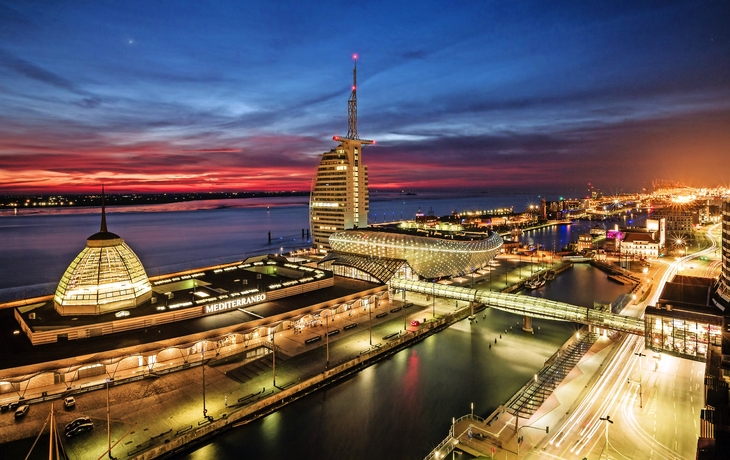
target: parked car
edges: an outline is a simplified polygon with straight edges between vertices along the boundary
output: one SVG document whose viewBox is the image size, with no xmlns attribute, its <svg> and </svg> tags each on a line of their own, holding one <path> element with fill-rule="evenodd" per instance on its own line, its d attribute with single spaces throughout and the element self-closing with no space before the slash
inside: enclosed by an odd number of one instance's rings
<svg viewBox="0 0 730 460">
<path fill-rule="evenodd" d="M 29 410 L 30 405 L 20 405 L 15 412 L 15 418 L 21 418 L 25 416 Z"/>
<path fill-rule="evenodd" d="M 80 417 L 67 424 L 65 427 L 65 432 L 67 433 L 72 430 L 83 424 L 85 424 L 92 423 L 90 418 L 85 416 L 84 417 Z"/>
<path fill-rule="evenodd" d="M 64 408 L 68 409 L 74 407 L 76 403 L 74 397 L 70 396 L 63 399 Z"/>
<path fill-rule="evenodd" d="M 89 423 L 83 423 L 70 430 L 66 432 L 66 437 L 69 438 L 73 437 L 81 433 L 92 430 L 94 426 L 92 422 L 87 422 Z"/>
<path fill-rule="evenodd" d="M 421 323 L 417 320 L 412 320 L 414 321 L 411 321 L 410 325 L 414 327 L 418 327 L 420 324 Z"/>
</svg>

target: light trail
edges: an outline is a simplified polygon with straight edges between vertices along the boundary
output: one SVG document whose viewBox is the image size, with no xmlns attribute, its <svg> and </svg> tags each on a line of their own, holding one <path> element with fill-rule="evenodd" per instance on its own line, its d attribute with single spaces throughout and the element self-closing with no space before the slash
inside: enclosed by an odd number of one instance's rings
<svg viewBox="0 0 730 460">
<path fill-rule="evenodd" d="M 622 338 L 618 349 L 606 368 L 573 413 L 563 425 L 565 427 L 550 439 L 549 444 L 559 448 L 565 442 L 574 442 L 569 450 L 572 454 L 577 455 L 595 439 L 593 446 L 600 441 L 596 437 L 602 425 L 601 417 L 617 410 L 621 413 L 638 440 L 637 444 L 642 444 L 648 449 L 670 459 L 678 459 L 682 458 L 665 445 L 657 441 L 642 428 L 636 419 L 633 407 L 636 400 L 636 392 L 634 386 L 628 387 L 624 386 L 635 365 L 627 365 L 633 354 L 644 350 L 641 337 L 632 336 Z M 707 233 L 712 244 L 707 248 L 685 256 L 667 264 L 667 268 L 662 275 L 654 293 L 645 305 L 656 305 L 665 284 L 673 278 L 684 263 L 716 249 L 717 243 L 711 233 L 719 224 L 709 228 Z M 577 442 L 569 440 L 571 432 L 581 427 Z M 614 447 L 616 454 L 629 459 Z M 644 317 L 643 309 L 638 317 Z M 605 394 L 612 395 L 606 398 Z"/>
</svg>

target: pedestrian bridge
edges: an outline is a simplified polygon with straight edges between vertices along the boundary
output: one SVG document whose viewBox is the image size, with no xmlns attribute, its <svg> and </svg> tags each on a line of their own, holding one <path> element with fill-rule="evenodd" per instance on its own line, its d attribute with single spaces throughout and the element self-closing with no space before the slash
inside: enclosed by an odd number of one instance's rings
<svg viewBox="0 0 730 460">
<path fill-rule="evenodd" d="M 551 320 L 573 322 L 644 336 L 645 332 L 645 324 L 643 319 L 624 316 L 612 313 L 545 299 L 528 296 L 488 291 L 421 281 L 408 280 L 394 277 L 389 282 L 391 288 L 451 299 L 480 303 L 493 308 L 520 315 L 536 318 Z"/>
</svg>

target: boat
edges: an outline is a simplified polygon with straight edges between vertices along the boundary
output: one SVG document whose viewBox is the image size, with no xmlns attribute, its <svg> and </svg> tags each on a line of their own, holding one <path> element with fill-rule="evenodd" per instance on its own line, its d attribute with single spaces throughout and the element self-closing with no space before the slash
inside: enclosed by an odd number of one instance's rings
<svg viewBox="0 0 730 460">
<path fill-rule="evenodd" d="M 545 285 L 546 283 L 546 278 L 541 278 L 538 274 L 538 277 L 532 280 L 527 281 L 526 286 L 531 289 L 537 289 Z"/>
</svg>

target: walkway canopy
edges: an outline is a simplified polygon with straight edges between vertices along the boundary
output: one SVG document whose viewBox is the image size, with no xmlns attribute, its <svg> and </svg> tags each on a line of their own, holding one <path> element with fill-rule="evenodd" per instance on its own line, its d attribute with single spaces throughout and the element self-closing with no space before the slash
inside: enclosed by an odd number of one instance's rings
<svg viewBox="0 0 730 460">
<path fill-rule="evenodd" d="M 400 278 L 392 278 L 389 283 L 391 288 L 398 289 L 452 299 L 481 303 L 493 308 L 521 315 L 544 319 L 580 323 L 643 336 L 645 332 L 644 320 L 640 319 L 555 301 L 535 297 L 473 289 L 468 288 L 422 281 L 408 280 Z"/>
</svg>

